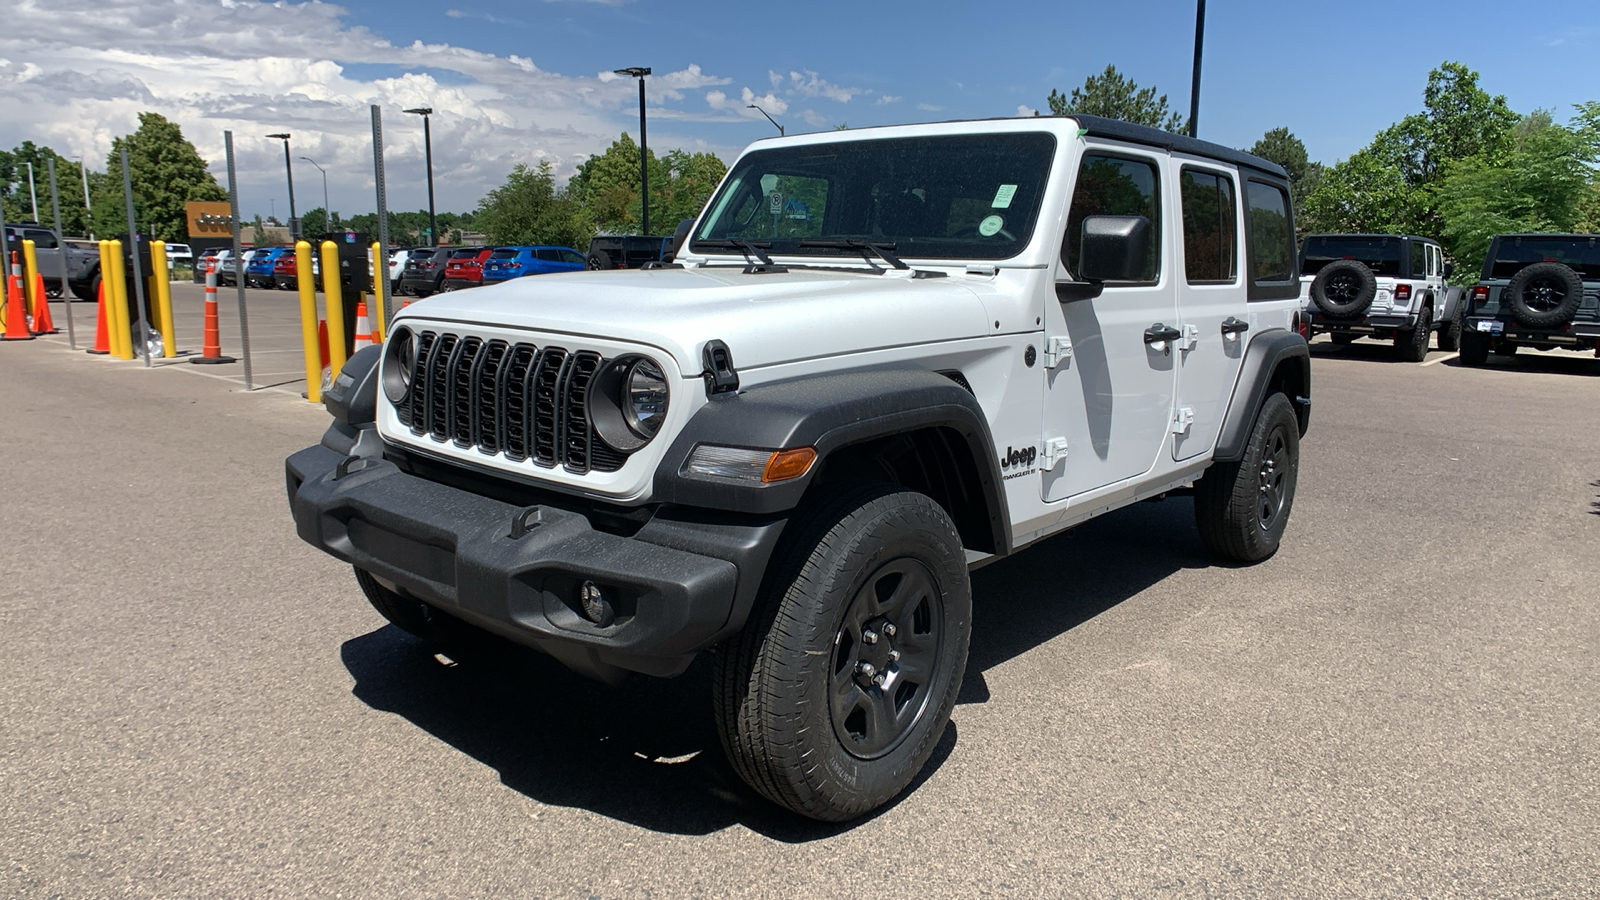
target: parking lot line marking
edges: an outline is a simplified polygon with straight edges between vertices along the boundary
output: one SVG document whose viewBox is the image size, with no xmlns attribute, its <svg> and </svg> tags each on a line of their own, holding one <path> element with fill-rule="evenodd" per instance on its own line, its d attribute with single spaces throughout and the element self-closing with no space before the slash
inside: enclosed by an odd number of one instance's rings
<svg viewBox="0 0 1600 900">
<path fill-rule="evenodd" d="M 1450 353 L 1443 356 L 1425 361 L 1421 365 L 1425 366 L 1443 362 L 1454 359 L 1459 358 L 1459 353 Z"/>
</svg>

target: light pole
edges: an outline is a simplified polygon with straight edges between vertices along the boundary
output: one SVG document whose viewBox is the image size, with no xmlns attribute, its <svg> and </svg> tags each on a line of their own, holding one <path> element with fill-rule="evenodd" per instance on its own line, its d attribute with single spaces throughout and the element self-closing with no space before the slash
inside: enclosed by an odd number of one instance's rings
<svg viewBox="0 0 1600 900">
<path fill-rule="evenodd" d="M 780 124 L 762 108 L 755 104 L 749 104 L 746 108 L 755 109 L 768 119 L 779 131 L 781 136 L 785 136 L 786 133 L 783 125 Z"/>
<path fill-rule="evenodd" d="M 76 157 L 80 164 L 80 172 L 82 180 L 85 208 L 85 223 L 91 240 L 95 239 L 92 220 L 92 207 L 90 196 L 85 157 L 81 154 Z"/>
<path fill-rule="evenodd" d="M 438 238 L 435 213 L 434 190 L 431 156 L 431 136 L 430 117 L 433 110 L 430 106 L 404 110 L 405 113 L 421 115 L 424 120 L 425 152 L 428 192 L 429 226 L 430 246 L 438 246 Z"/>
<path fill-rule="evenodd" d="M 1188 126 L 1188 136 L 1197 137 L 1198 114 L 1204 22 L 1205 18 L 1205 0 L 1197 0 L 1197 10 L 1191 95 L 1191 110 Z"/>
<path fill-rule="evenodd" d="M 632 67 L 613 71 L 617 74 L 638 78 L 639 94 L 641 174 L 641 235 L 650 235 L 649 221 L 648 164 L 646 126 L 645 85 L 644 78 L 652 73 L 650 67 Z"/>
<path fill-rule="evenodd" d="M 31 161 L 26 163 L 28 167 L 30 188 L 30 194 L 32 202 L 33 216 L 33 222 L 37 225 L 39 218 L 36 189 L 35 183 L 34 168 Z"/>
<path fill-rule="evenodd" d="M 279 139 L 283 140 L 288 186 L 290 233 L 291 239 L 299 239 L 299 225 L 296 214 L 292 172 L 292 161 L 289 142 L 291 135 L 287 133 L 268 134 L 268 138 Z"/>
<path fill-rule="evenodd" d="M 300 158 L 310 163 L 321 172 L 323 182 L 325 203 L 324 208 L 325 226 L 325 230 L 329 232 L 333 230 L 333 222 L 331 210 L 328 199 L 328 192 L 326 174 L 326 170 L 322 167 L 311 158 L 302 156 Z"/>
</svg>

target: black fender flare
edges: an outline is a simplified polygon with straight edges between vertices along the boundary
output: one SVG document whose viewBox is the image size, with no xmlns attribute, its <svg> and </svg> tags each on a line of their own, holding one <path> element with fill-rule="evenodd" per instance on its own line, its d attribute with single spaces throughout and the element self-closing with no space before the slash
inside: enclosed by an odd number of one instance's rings
<svg viewBox="0 0 1600 900">
<path fill-rule="evenodd" d="M 1239 376 L 1227 409 L 1213 456 L 1214 462 L 1232 462 L 1242 458 L 1258 412 L 1277 382 L 1276 376 L 1282 366 L 1288 365 L 1294 389 L 1288 397 L 1295 406 L 1302 437 L 1309 427 L 1311 378 L 1309 349 L 1306 340 L 1294 332 L 1283 329 L 1270 329 L 1255 336 L 1246 348 Z"/>
<path fill-rule="evenodd" d="M 655 473 L 652 501 L 745 513 L 772 514 L 794 510 L 831 453 L 862 442 L 928 428 L 946 428 L 963 439 L 975 463 L 997 555 L 1005 555 L 1011 547 L 1010 522 L 998 462 L 986 417 L 973 394 L 946 376 L 925 369 L 901 368 L 859 371 L 808 377 L 716 396 L 696 412 L 666 452 Z M 702 443 L 773 450 L 814 447 L 819 459 L 804 476 L 785 482 L 757 485 L 683 474 L 690 453 Z"/>
</svg>

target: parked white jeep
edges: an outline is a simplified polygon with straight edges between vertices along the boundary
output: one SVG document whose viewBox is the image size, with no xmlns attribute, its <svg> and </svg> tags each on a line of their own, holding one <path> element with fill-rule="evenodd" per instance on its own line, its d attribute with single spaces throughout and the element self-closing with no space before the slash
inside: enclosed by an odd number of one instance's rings
<svg viewBox="0 0 1600 900">
<path fill-rule="evenodd" d="M 1463 290 L 1446 283 L 1452 267 L 1444 261 L 1441 245 L 1432 239 L 1408 235 L 1358 234 L 1308 234 L 1302 244 L 1300 260 L 1301 285 L 1307 338 L 1327 332 L 1335 344 L 1348 344 L 1363 336 L 1391 340 L 1402 359 L 1419 363 L 1425 359 L 1432 331 L 1438 330 L 1438 349 L 1453 352 L 1461 345 Z"/>
<path fill-rule="evenodd" d="M 324 397 L 335 420 L 320 443 L 287 459 L 289 501 L 302 538 L 352 565 L 369 600 L 397 626 L 427 638 L 461 620 L 540 649 L 592 677 L 680 674 L 699 651 L 715 651 L 715 709 L 727 755 L 754 790 L 804 815 L 836 821 L 866 814 L 908 787 L 943 733 L 963 677 L 972 618 L 969 570 L 1127 504 L 1190 489 L 1203 542 L 1224 559 L 1255 563 L 1276 551 L 1292 507 L 1311 394 L 1307 343 L 1295 330 L 1299 292 L 1288 185 L 1280 167 L 1225 147 L 1110 120 L 1076 116 L 859 129 L 758 141 L 739 158 L 666 266 L 561 274 L 438 296 L 398 314 L 384 346 L 356 353 Z"/>
</svg>

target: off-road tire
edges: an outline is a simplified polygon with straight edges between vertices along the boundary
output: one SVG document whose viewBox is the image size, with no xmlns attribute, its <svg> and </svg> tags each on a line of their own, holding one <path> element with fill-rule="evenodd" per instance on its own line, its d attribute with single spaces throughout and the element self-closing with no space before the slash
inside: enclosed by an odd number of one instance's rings
<svg viewBox="0 0 1600 900">
<path fill-rule="evenodd" d="M 586 260 L 586 265 L 589 270 L 609 270 L 615 267 L 612 259 L 609 254 L 604 251 L 597 250 L 589 254 Z"/>
<path fill-rule="evenodd" d="M 845 821 L 868 813 L 900 795 L 925 766 L 945 728 L 964 673 L 971 628 L 971 594 L 962 542 L 948 515 L 930 497 L 886 484 L 843 485 L 802 510 L 786 531 L 748 625 L 717 650 L 713 677 L 715 715 L 723 748 L 738 775 L 762 796 L 799 814 L 823 821 Z M 860 666 L 864 656 L 899 653 L 876 671 L 893 679 L 877 688 Z"/>
<path fill-rule="evenodd" d="M 1432 332 L 1432 307 L 1425 304 L 1419 311 L 1416 324 L 1408 329 L 1402 329 L 1397 332 L 1394 345 L 1402 360 L 1410 362 L 1421 362 L 1425 360 L 1430 344 Z"/>
<path fill-rule="evenodd" d="M 365 570 L 354 567 L 356 580 L 370 603 L 386 620 L 405 631 L 426 641 L 435 642 L 441 637 L 441 614 L 425 603 L 403 596 L 381 585 Z"/>
<path fill-rule="evenodd" d="M 1215 462 L 1195 484 L 1194 507 L 1196 522 L 1203 543 L 1212 553 L 1231 561 L 1253 563 L 1267 559 L 1277 551 L 1292 508 L 1297 480 L 1299 453 L 1299 424 L 1289 398 L 1276 392 L 1266 399 L 1257 415 L 1243 458 L 1236 462 Z"/>
<path fill-rule="evenodd" d="M 1461 336 L 1459 355 L 1460 362 L 1466 366 L 1482 366 L 1487 363 L 1489 352 L 1489 340 L 1487 336 L 1475 331 L 1464 331 Z"/>
<path fill-rule="evenodd" d="M 71 291 L 79 300 L 89 302 L 94 302 L 98 300 L 98 294 L 101 278 L 98 272 L 86 287 L 81 289 L 76 285 L 70 285 Z"/>
<path fill-rule="evenodd" d="M 1345 333 L 1335 332 L 1330 334 L 1330 340 L 1336 346 L 1347 346 L 1351 344 L 1356 340 L 1358 336 L 1352 333 Z"/>
<path fill-rule="evenodd" d="M 1583 285 L 1580 276 L 1571 268 L 1560 263 L 1542 262 L 1527 266 L 1512 276 L 1505 292 L 1506 302 L 1514 318 L 1523 325 L 1534 328 L 1555 328 L 1572 321 L 1582 303 Z"/>
<path fill-rule="evenodd" d="M 1441 323 L 1437 336 L 1437 346 L 1439 350 L 1446 352 L 1455 352 L 1460 349 L 1462 336 L 1464 328 L 1464 313 L 1465 297 L 1458 297 L 1453 307 L 1454 312 L 1448 319 Z"/>
<path fill-rule="evenodd" d="M 1368 309 L 1376 296 L 1377 288 L 1376 276 L 1368 266 L 1357 260 L 1336 260 L 1325 265 L 1313 280 L 1310 291 L 1313 302 L 1324 313 L 1333 319 L 1359 319 Z"/>
<path fill-rule="evenodd" d="M 1510 358 L 1515 356 L 1519 349 L 1518 345 L 1509 343 L 1502 339 L 1496 342 L 1492 351 L 1495 355 L 1504 358 Z"/>
</svg>

